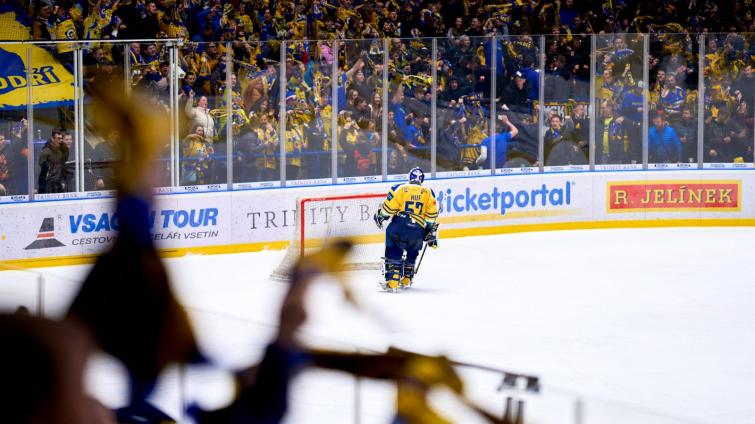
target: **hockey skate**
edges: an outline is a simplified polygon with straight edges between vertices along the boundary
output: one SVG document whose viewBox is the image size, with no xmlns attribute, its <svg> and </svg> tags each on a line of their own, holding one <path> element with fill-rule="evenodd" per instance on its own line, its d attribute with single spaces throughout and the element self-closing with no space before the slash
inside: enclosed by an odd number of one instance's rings
<svg viewBox="0 0 755 424">
<path fill-rule="evenodd" d="M 403 289 L 410 289 L 413 283 L 414 271 L 414 264 L 404 262 L 402 270 L 402 277 L 400 280 L 400 287 Z"/>
<path fill-rule="evenodd" d="M 411 278 L 405 277 L 403 277 L 400 282 L 400 285 L 401 289 L 407 289 L 411 288 L 413 282 Z"/>
<path fill-rule="evenodd" d="M 392 280 L 394 279 L 387 281 L 382 281 L 379 283 L 382 290 L 383 290 L 390 293 L 397 293 L 399 290 L 400 284 L 398 280 Z"/>
</svg>

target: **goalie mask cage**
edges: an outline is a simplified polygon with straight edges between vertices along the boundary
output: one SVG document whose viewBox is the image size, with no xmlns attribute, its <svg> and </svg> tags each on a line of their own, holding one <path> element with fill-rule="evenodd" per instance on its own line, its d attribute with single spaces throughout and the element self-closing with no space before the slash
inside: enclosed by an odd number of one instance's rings
<svg viewBox="0 0 755 424">
<path fill-rule="evenodd" d="M 287 251 L 282 261 L 272 273 L 271 278 L 279 280 L 287 279 L 298 258 L 307 252 L 320 248 L 330 240 L 336 238 L 349 238 L 354 245 L 346 265 L 347 269 L 356 270 L 380 270 L 382 266 L 382 256 L 384 256 L 384 229 L 378 229 L 373 221 L 373 216 L 381 206 L 387 194 L 367 193 L 350 195 L 301 198 L 297 200 L 293 234 Z"/>
</svg>

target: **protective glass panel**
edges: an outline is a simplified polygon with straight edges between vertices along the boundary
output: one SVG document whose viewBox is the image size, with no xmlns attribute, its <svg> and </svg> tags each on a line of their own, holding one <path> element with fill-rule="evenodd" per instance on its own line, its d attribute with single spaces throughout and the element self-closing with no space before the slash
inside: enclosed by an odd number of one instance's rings
<svg viewBox="0 0 755 424">
<path fill-rule="evenodd" d="M 498 49 L 503 61 L 499 60 L 496 81 L 496 94 L 498 101 L 498 114 L 496 118 L 496 131 L 498 135 L 496 142 L 497 157 L 496 166 L 498 173 L 531 172 L 537 170 L 539 149 L 537 115 L 537 105 L 539 101 L 540 74 L 538 71 L 540 38 L 527 35 L 517 36 L 502 35 Z"/>
<path fill-rule="evenodd" d="M 226 167 L 226 140 L 225 135 L 227 118 L 224 95 L 226 86 L 225 57 L 226 45 L 219 43 L 189 43 L 179 52 L 179 63 L 186 74 L 179 90 L 181 97 L 178 105 L 181 110 L 179 114 L 183 123 L 180 133 L 180 143 L 178 151 L 179 175 L 178 183 L 182 186 L 201 186 L 190 190 L 203 189 L 215 189 L 226 183 L 227 172 Z"/>
<path fill-rule="evenodd" d="M 308 112 L 308 122 L 305 127 L 307 140 L 303 164 L 305 176 L 320 181 L 329 181 L 332 177 L 332 147 L 334 143 L 332 135 L 332 119 L 333 115 L 332 92 L 332 67 L 335 57 L 333 53 L 334 47 L 332 42 L 309 42 L 309 53 L 306 58 L 304 80 L 305 99 Z"/>
<path fill-rule="evenodd" d="M 338 172 L 339 182 L 375 181 L 381 178 L 382 170 L 381 164 L 382 150 L 381 131 L 383 62 L 382 46 L 379 40 L 350 40 L 339 43 L 339 64 L 341 69 L 345 69 L 339 78 L 338 101 Z M 429 117 L 429 107 L 427 113 Z"/>
<path fill-rule="evenodd" d="M 650 104 L 648 123 L 648 160 L 650 168 L 697 168 L 698 128 L 698 79 L 699 75 L 698 58 L 699 45 L 696 37 L 689 34 L 655 33 L 650 35 L 649 53 Z M 638 87 L 636 95 L 626 94 L 621 106 L 625 116 L 633 116 L 638 101 L 641 106 L 641 91 Z"/>
<path fill-rule="evenodd" d="M 0 110 L 0 202 L 8 202 L 26 200 L 29 193 L 28 174 L 29 155 L 28 142 L 29 120 L 27 114 L 28 87 L 25 72 L 26 46 L 12 45 L 0 45 L 0 49 L 10 58 L 18 63 L 13 74 L 17 77 L 16 81 L 17 85 L 11 92 L 16 100 L 13 104 L 5 104 Z"/>
<path fill-rule="evenodd" d="M 131 62 L 135 73 L 129 75 L 129 81 L 123 81 L 124 71 L 124 56 L 141 50 L 135 46 L 133 52 L 130 45 L 118 44 L 89 45 L 83 50 L 82 65 L 82 75 L 84 83 L 82 94 L 83 98 L 83 128 L 73 137 L 78 141 L 79 136 L 83 133 L 83 141 L 73 145 L 83 147 L 80 155 L 83 166 L 83 191 L 108 191 L 115 190 L 118 176 L 118 168 L 123 160 L 121 151 L 123 142 L 121 134 L 116 130 L 100 133 L 96 125 L 102 120 L 98 115 L 103 112 L 93 104 L 90 90 L 93 85 L 106 86 L 126 97 L 127 84 L 141 83 L 140 87 L 146 87 L 146 79 L 156 78 L 160 71 L 159 63 L 155 64 L 153 72 L 149 73 L 150 67 L 139 66 L 139 56 L 134 55 L 136 62 Z M 162 101 L 169 102 L 168 93 L 162 90 Z M 155 93 L 159 92 L 154 84 Z M 162 172 L 159 177 L 165 177 Z"/>
<path fill-rule="evenodd" d="M 706 167 L 732 168 L 737 167 L 752 167 L 753 151 L 752 98 L 753 94 L 752 49 L 748 39 L 737 33 L 709 34 L 705 36 L 705 101 L 704 120 L 705 124 L 704 137 L 704 159 Z"/>
<path fill-rule="evenodd" d="M 74 45 L 67 43 L 52 45 L 39 45 L 31 46 L 31 60 L 30 64 L 36 84 L 32 84 L 34 147 L 34 177 L 33 184 L 40 199 L 72 197 L 68 193 L 76 191 L 75 158 L 73 135 L 76 129 L 76 121 L 74 103 L 74 82 L 76 69 Z M 20 55 L 26 60 L 26 46 L 18 49 Z"/>
<path fill-rule="evenodd" d="M 233 112 L 234 120 L 233 139 L 234 147 L 233 180 L 236 187 L 245 188 L 278 186 L 280 182 L 280 155 L 278 118 L 279 110 L 276 103 L 279 97 L 278 80 L 280 64 L 277 59 L 279 54 L 278 47 L 273 48 L 271 43 L 250 42 L 246 40 L 246 33 L 242 32 L 233 44 L 234 66 L 234 77 L 238 82 L 238 92 L 234 94 Z"/>
<path fill-rule="evenodd" d="M 408 171 L 415 167 L 421 167 L 427 174 L 430 169 L 431 151 L 431 118 L 430 101 L 431 94 L 432 39 L 402 39 L 394 38 L 389 41 L 388 52 L 388 126 L 388 178 L 392 180 L 404 180 Z"/>
<path fill-rule="evenodd" d="M 643 147 L 642 110 L 632 109 L 632 104 L 637 102 L 636 96 L 640 96 L 638 84 L 642 79 L 644 69 L 643 54 L 643 34 L 638 34 L 596 35 L 596 66 L 594 78 L 598 118 L 595 125 L 595 157 L 596 169 L 638 169 L 642 167 Z M 628 107 L 622 107 L 626 100 Z"/>
<path fill-rule="evenodd" d="M 545 36 L 544 105 L 545 109 L 544 130 L 544 171 L 570 171 L 587 169 L 589 164 L 589 133 L 590 117 L 588 112 L 590 103 L 589 94 L 591 37 L 584 35 L 561 34 Z"/>
<path fill-rule="evenodd" d="M 437 102 L 437 169 L 440 176 L 485 174 L 490 165 L 481 154 L 481 143 L 489 136 L 490 122 L 490 109 L 492 86 L 492 71 L 493 49 L 498 45 L 497 57 L 498 71 L 501 71 L 501 49 L 500 41 L 489 37 L 472 37 L 461 35 L 438 40 L 438 55 L 437 72 L 439 83 Z"/>
<path fill-rule="evenodd" d="M 303 41 L 290 41 L 285 44 L 286 49 L 285 76 L 286 74 L 284 97 L 281 101 L 285 102 L 286 118 L 285 126 L 286 178 L 288 185 L 326 184 L 332 182 L 329 167 L 331 160 L 329 135 L 324 132 L 331 127 L 329 122 L 326 128 L 324 121 L 319 129 L 315 111 L 316 97 L 314 89 L 316 75 L 321 94 L 328 92 L 324 85 L 325 77 L 330 75 L 330 66 L 333 62 L 332 49 L 326 42 L 321 48 L 327 50 L 328 59 L 321 67 L 317 58 L 327 54 L 318 50 L 318 43 Z M 322 98 L 318 100 L 323 107 L 329 104 Z M 329 119 L 330 108 L 325 107 Z M 322 121 L 323 112 L 319 111 L 320 116 Z"/>
<path fill-rule="evenodd" d="M 172 73 L 171 47 L 163 43 L 133 43 L 128 46 L 128 57 L 130 81 L 126 91 L 137 93 L 150 103 L 166 110 L 173 119 L 175 119 L 176 97 L 171 98 Z M 164 145 L 159 151 L 159 156 L 154 162 L 158 179 L 155 184 L 159 187 L 169 187 L 173 181 L 171 177 L 173 166 L 173 145 Z M 178 134 L 171 134 L 171 140 L 175 140 Z M 113 135 L 104 135 L 103 137 L 106 141 Z M 176 71 L 177 77 L 182 73 Z M 107 150 L 106 144 L 102 147 Z M 176 125 L 171 125 L 172 129 Z"/>
</svg>

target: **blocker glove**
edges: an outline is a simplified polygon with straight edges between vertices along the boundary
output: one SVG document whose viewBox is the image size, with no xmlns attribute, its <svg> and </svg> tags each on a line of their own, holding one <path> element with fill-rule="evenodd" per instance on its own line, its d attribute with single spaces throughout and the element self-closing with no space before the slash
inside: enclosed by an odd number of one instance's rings
<svg viewBox="0 0 755 424">
<path fill-rule="evenodd" d="M 439 223 L 435 222 L 427 225 L 425 231 L 426 231 L 424 241 L 428 243 L 428 247 L 429 246 L 434 249 L 437 249 L 438 245 L 437 234 L 438 228 L 438 224 Z"/>
</svg>

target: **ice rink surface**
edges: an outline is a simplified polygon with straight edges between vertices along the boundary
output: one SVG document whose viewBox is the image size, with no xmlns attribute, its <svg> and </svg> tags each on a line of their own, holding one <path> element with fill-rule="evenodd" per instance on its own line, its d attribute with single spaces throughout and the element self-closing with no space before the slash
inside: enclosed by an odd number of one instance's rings
<svg viewBox="0 0 755 424">
<path fill-rule="evenodd" d="M 413 289 L 395 295 L 378 291 L 379 271 L 352 273 L 353 285 L 364 307 L 360 311 L 344 304 L 339 289 L 326 281 L 316 286 L 310 299 L 310 320 L 302 332 L 302 339 L 312 346 L 364 351 L 383 350 L 390 345 L 425 353 L 444 353 L 457 360 L 538 375 L 542 378 L 543 394 L 526 396 L 526 423 L 573 423 L 576 398 L 581 400 L 583 423 L 755 423 L 755 284 L 751 262 L 755 248 L 755 228 L 675 228 L 669 229 L 596 230 L 530 233 L 442 240 L 438 250 L 427 252 Z M 188 310 L 204 351 L 217 362 L 210 367 L 166 372 L 153 401 L 179 418 L 182 398 L 209 407 L 220 407 L 232 397 L 231 379 L 221 368 L 238 368 L 257 361 L 275 329 L 277 309 L 287 284 L 267 279 L 284 254 L 281 250 L 246 254 L 184 257 L 167 261 L 175 292 Z M 393 390 L 386 384 L 355 380 L 337 373 L 307 371 L 293 384 L 290 423 L 354 423 L 357 392 L 361 423 L 389 423 L 393 406 Z M 40 269 L 45 276 L 45 310 L 50 317 L 63 315 L 88 266 Z M 87 380 L 91 392 L 113 408 L 125 402 L 125 379 L 121 367 L 103 356 L 93 361 Z M 0 275 L 0 306 L 7 311 L 23 303 L 34 309 L 36 275 L 4 271 Z M 496 391 L 501 375 L 463 369 L 468 395 L 489 409 L 500 412 L 505 394 Z M 433 400 L 457 422 L 477 422 L 443 391 Z"/>
</svg>

